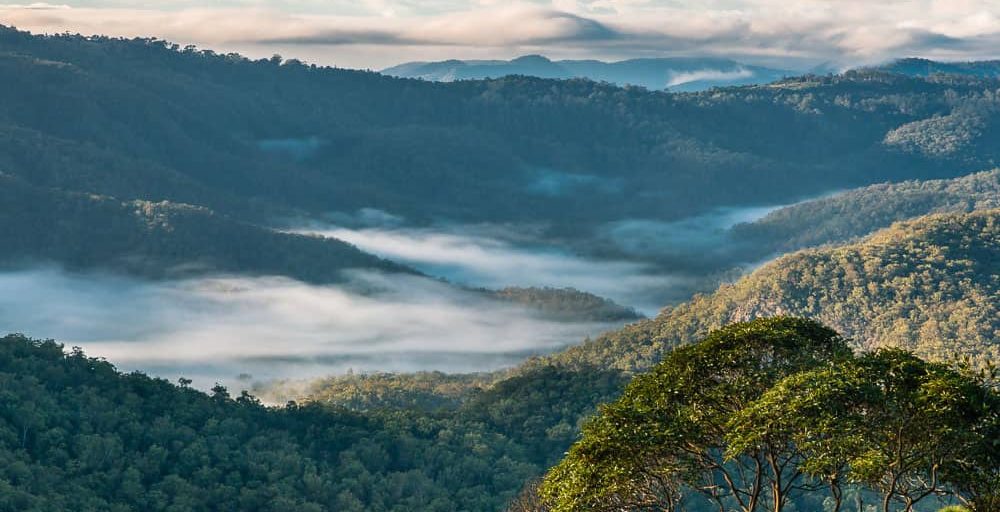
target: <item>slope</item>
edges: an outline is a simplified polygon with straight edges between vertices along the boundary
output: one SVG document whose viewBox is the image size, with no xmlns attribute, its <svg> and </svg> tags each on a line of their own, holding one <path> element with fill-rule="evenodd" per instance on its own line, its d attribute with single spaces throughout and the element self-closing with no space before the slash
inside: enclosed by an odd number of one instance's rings
<svg viewBox="0 0 1000 512">
<path fill-rule="evenodd" d="M 755 253 L 751 259 L 820 245 L 850 241 L 890 225 L 894 222 L 934 213 L 963 212 L 1000 207 L 1000 168 L 949 180 L 910 181 L 874 185 L 779 209 L 754 222 L 735 225 L 730 232 L 731 240 L 744 248 L 750 243 Z"/>
<path fill-rule="evenodd" d="M 788 315 L 814 318 L 844 333 L 859 349 L 888 346 L 905 348 L 934 359 L 950 359 L 956 356 L 969 356 L 979 366 L 1000 357 L 1000 210 L 993 209 L 965 214 L 938 214 L 898 223 L 856 243 L 837 247 L 805 250 L 779 258 L 733 284 L 720 287 L 715 293 L 695 297 L 691 302 L 663 310 L 657 318 L 641 322 L 552 356 L 549 362 L 592 365 L 631 371 L 646 369 L 674 346 L 689 342 L 722 325 L 771 315 Z"/>
</svg>

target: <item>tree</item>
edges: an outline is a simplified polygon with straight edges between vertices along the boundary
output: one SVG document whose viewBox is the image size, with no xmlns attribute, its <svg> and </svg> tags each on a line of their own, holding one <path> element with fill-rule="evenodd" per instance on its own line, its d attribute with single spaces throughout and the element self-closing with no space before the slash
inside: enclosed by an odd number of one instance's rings
<svg viewBox="0 0 1000 512">
<path fill-rule="evenodd" d="M 725 439 L 729 420 L 786 376 L 849 357 L 850 352 L 845 343 L 834 331 L 810 320 L 780 317 L 732 325 L 713 332 L 697 344 L 676 349 L 649 373 L 636 377 L 619 400 L 602 408 L 599 415 L 585 425 L 582 438 L 571 449 L 564 460 L 547 474 L 541 492 L 554 511 L 631 509 L 678 510 L 688 489 L 696 492 L 723 511 L 734 506 L 745 512 L 757 511 L 769 497 L 774 510 L 782 510 L 800 477 L 792 465 L 795 458 L 786 445 L 768 444 L 749 446 L 737 453 L 728 452 Z"/>
<path fill-rule="evenodd" d="M 927 362 L 901 350 L 883 350 L 839 363 L 836 367 L 812 370 L 788 377 L 735 417 L 729 437 L 731 450 L 775 439 L 794 445 L 800 456 L 799 469 L 809 476 L 828 483 L 839 510 L 841 497 L 840 484 L 847 479 L 881 492 L 883 496 L 881 510 L 888 512 L 894 502 L 900 502 L 907 511 L 926 498 L 954 493 L 969 480 L 969 473 L 990 465 L 982 459 L 984 444 L 991 436 L 982 426 L 994 408 L 990 391 L 972 378 L 945 365 Z"/>
</svg>

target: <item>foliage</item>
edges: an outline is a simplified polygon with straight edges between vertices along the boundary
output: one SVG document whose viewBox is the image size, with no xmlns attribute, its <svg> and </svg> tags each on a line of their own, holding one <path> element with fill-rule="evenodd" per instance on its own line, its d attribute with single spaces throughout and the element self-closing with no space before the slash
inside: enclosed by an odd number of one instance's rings
<svg viewBox="0 0 1000 512">
<path fill-rule="evenodd" d="M 946 77 L 917 78 L 872 71 L 789 79 L 770 85 L 720 89 L 693 94 L 671 94 L 581 80 L 550 80 L 520 76 L 445 84 L 392 78 L 375 73 L 320 67 L 282 58 L 251 60 L 235 54 L 222 55 L 153 39 L 123 39 L 65 34 L 39 36 L 0 27 L 0 73 L 8 79 L 0 93 L 0 169 L 40 186 L 157 202 L 165 200 L 204 206 L 249 221 L 271 222 L 277 214 L 321 214 L 379 207 L 417 222 L 443 218 L 463 222 L 530 222 L 550 225 L 549 234 L 579 239 L 602 223 L 626 219 L 673 219 L 717 206 L 773 203 L 835 189 L 891 180 L 953 176 L 1000 159 L 994 126 L 997 82 L 992 78 Z M 953 152 L 927 154 L 887 144 L 887 134 L 900 128 L 920 141 L 951 140 L 954 130 L 936 120 L 955 119 L 955 126 L 977 125 Z M 568 177 L 566 187 L 538 190 L 538 181 L 550 175 Z"/>
<path fill-rule="evenodd" d="M 304 382 L 291 381 L 265 384 L 254 390 L 256 395 L 272 403 L 307 400 L 358 411 L 385 409 L 405 409 L 431 411 L 442 409 L 453 410 L 479 393 L 487 386 L 500 379 L 502 374 L 447 374 L 440 372 L 397 373 L 352 373 Z"/>
<path fill-rule="evenodd" d="M 1000 207 L 1000 168 L 949 180 L 910 181 L 882 184 L 861 188 L 779 209 L 756 221 L 734 226 L 731 232 L 731 241 L 752 254 L 742 256 L 750 259 L 833 243 L 852 241 L 897 222 L 933 213 L 968 212 Z"/>
<path fill-rule="evenodd" d="M 902 350 L 889 349 L 854 357 L 835 332 L 811 321 L 778 317 L 727 326 L 695 344 L 677 348 L 649 372 L 635 377 L 619 400 L 605 406 L 584 427 L 583 434 L 564 459 L 546 475 L 540 494 L 551 510 L 700 510 L 712 502 L 721 511 L 734 509 L 750 512 L 764 508 L 779 512 L 794 502 L 795 494 L 828 486 L 835 512 L 842 509 L 845 483 L 859 483 L 883 494 L 881 510 L 889 512 L 895 500 L 909 512 L 927 498 L 950 495 L 959 497 L 975 510 L 988 510 L 993 496 L 968 494 L 969 482 L 978 482 L 978 473 L 997 474 L 995 420 L 1000 411 L 1000 396 L 976 377 L 937 363 L 928 363 Z"/>
<path fill-rule="evenodd" d="M 562 453 L 573 435 L 532 430 L 539 417 L 561 413 L 574 420 L 613 395 L 599 394 L 579 376 L 564 377 L 554 371 L 534 382 L 552 385 L 542 389 L 512 389 L 494 396 L 485 393 L 464 416 L 439 416 L 399 410 L 371 411 L 364 415 L 316 403 L 267 409 L 250 395 L 232 397 L 218 385 L 211 395 L 139 374 L 119 374 L 110 363 L 87 357 L 77 349 L 67 355 L 59 344 L 10 335 L 0 341 L 0 511 L 101 510 L 186 511 L 263 510 L 411 511 L 497 510 Z M 504 414 L 502 424 L 493 422 L 493 414 Z M 620 384 L 606 387 L 615 392 Z"/>
<path fill-rule="evenodd" d="M 714 294 L 697 296 L 686 304 L 664 309 L 657 318 L 640 322 L 552 356 L 551 360 L 566 364 L 586 364 L 632 371 L 648 369 L 675 347 L 691 342 L 726 324 L 775 315 L 793 315 L 816 319 L 842 332 L 856 348 L 898 347 L 934 360 L 952 360 L 956 355 L 969 357 L 977 368 L 1000 358 L 997 334 L 1000 330 L 1000 305 L 996 299 L 1000 290 L 1000 209 L 961 214 L 934 215 L 896 224 L 854 244 L 801 251 L 777 259 L 731 285 L 723 285 Z"/>
<path fill-rule="evenodd" d="M 622 508 L 675 510 L 681 503 L 684 491 L 695 491 L 722 507 L 735 507 L 746 512 L 756 510 L 765 499 L 765 487 L 770 486 L 772 499 L 784 504 L 798 477 L 787 477 L 785 470 L 793 455 L 777 444 L 748 447 L 729 454 L 727 463 L 725 438 L 730 418 L 753 402 L 784 376 L 847 357 L 849 350 L 837 334 L 814 322 L 790 318 L 772 318 L 728 326 L 712 333 L 699 343 L 677 348 L 650 372 L 635 377 L 619 400 L 602 408 L 599 415 L 585 425 L 582 439 L 573 446 L 566 458 L 547 475 L 542 492 L 556 511 L 583 510 L 616 510 Z"/>
</svg>

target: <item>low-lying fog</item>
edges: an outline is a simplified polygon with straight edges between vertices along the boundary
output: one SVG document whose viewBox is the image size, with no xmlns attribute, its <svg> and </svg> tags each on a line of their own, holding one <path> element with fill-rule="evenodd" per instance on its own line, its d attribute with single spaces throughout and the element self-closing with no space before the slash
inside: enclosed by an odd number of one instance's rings
<svg viewBox="0 0 1000 512">
<path fill-rule="evenodd" d="M 614 327 L 608 324 L 558 322 L 541 318 L 532 312 L 426 278 L 356 272 L 345 286 L 313 286 L 283 278 L 220 277 L 155 283 L 97 274 L 78 275 L 47 268 L 0 273 L 0 325 L 36 337 L 54 338 L 68 346 L 82 346 L 88 355 L 106 358 L 124 370 L 138 370 L 172 379 L 181 376 L 195 379 L 195 385 L 207 389 L 216 381 L 237 387 L 272 379 L 300 379 L 358 370 L 416 371 L 430 369 L 455 372 L 485 371 L 513 365 L 532 354 L 549 352 Z"/>
<path fill-rule="evenodd" d="M 594 242 L 611 246 L 623 256 L 610 260 L 589 258 L 526 236 L 516 237 L 507 229 L 492 229 L 482 226 L 443 225 L 427 228 L 406 227 L 401 218 L 375 210 L 365 210 L 352 217 L 356 227 L 314 225 L 294 231 L 331 237 L 346 241 L 368 252 L 409 265 L 425 273 L 464 286 L 494 288 L 509 286 L 571 287 L 611 299 L 651 316 L 668 303 L 683 299 L 707 279 L 704 261 L 732 259 L 739 264 L 738 252 L 727 239 L 727 230 L 738 223 L 755 221 L 781 206 L 721 208 L 699 215 L 675 221 L 625 220 L 608 224 L 595 231 Z M 648 263 L 656 259 L 672 261 L 670 265 Z"/>
<path fill-rule="evenodd" d="M 333 227 L 305 231 L 347 241 L 366 251 L 410 265 L 432 276 L 444 278 L 453 283 L 471 287 L 502 288 L 508 286 L 529 286 L 570 287 L 589 292 L 635 308 L 647 314 L 654 314 L 663 305 L 658 297 L 663 290 L 679 285 L 682 277 L 659 274 L 647 264 L 623 261 L 598 261 L 579 257 L 557 249 L 517 244 L 500 239 L 453 230 L 394 228 L 373 228 L 353 229 Z"/>
<path fill-rule="evenodd" d="M 630 254 L 681 252 L 692 255 L 725 242 L 725 230 L 733 224 L 761 217 L 774 208 L 724 209 L 678 222 L 625 221 L 608 225 L 594 236 L 615 244 L 623 255 L 620 261 L 604 261 L 579 256 L 530 238 L 505 235 L 481 227 L 406 228 L 403 219 L 373 210 L 359 213 L 354 228 L 332 226 L 302 230 L 340 238 L 373 253 L 410 264 L 433 277 L 446 278 L 450 283 L 422 277 L 353 272 L 344 286 L 315 286 L 280 277 L 222 277 L 153 282 L 99 274 L 74 274 L 50 267 L 0 273 L 0 325 L 5 329 L 83 347 L 89 355 L 106 358 L 125 370 L 138 370 L 172 379 L 181 376 L 195 379 L 195 385 L 206 389 L 218 381 L 238 389 L 273 379 L 303 379 L 354 371 L 398 371 L 437 370 L 452 372 L 487 371 L 517 364 L 529 355 L 548 353 L 619 325 L 558 321 L 541 317 L 538 313 L 455 286 L 498 288 L 509 286 L 572 287 L 612 299 L 652 316 L 669 300 L 677 300 L 706 276 L 627 259 Z"/>
</svg>

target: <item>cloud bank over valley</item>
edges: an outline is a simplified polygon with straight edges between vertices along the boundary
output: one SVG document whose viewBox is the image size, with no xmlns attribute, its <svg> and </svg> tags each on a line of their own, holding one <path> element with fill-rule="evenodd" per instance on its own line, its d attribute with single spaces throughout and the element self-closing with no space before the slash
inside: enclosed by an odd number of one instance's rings
<svg viewBox="0 0 1000 512">
<path fill-rule="evenodd" d="M 207 388 L 217 381 L 236 386 L 274 379 L 317 377 L 349 371 L 403 371 L 438 370 L 456 372 L 486 371 L 515 364 L 531 354 L 546 353 L 615 327 L 611 324 L 547 320 L 528 310 L 429 279 L 403 275 L 356 272 L 345 286 L 313 286 L 281 277 L 223 277 L 162 282 L 151 282 L 98 274 L 72 274 L 53 268 L 0 272 L 0 326 L 36 337 L 54 338 L 70 346 L 81 346 L 89 355 L 106 358 L 126 370 L 139 370 L 169 378 L 183 376 L 195 379 L 195 385 Z"/>
</svg>

